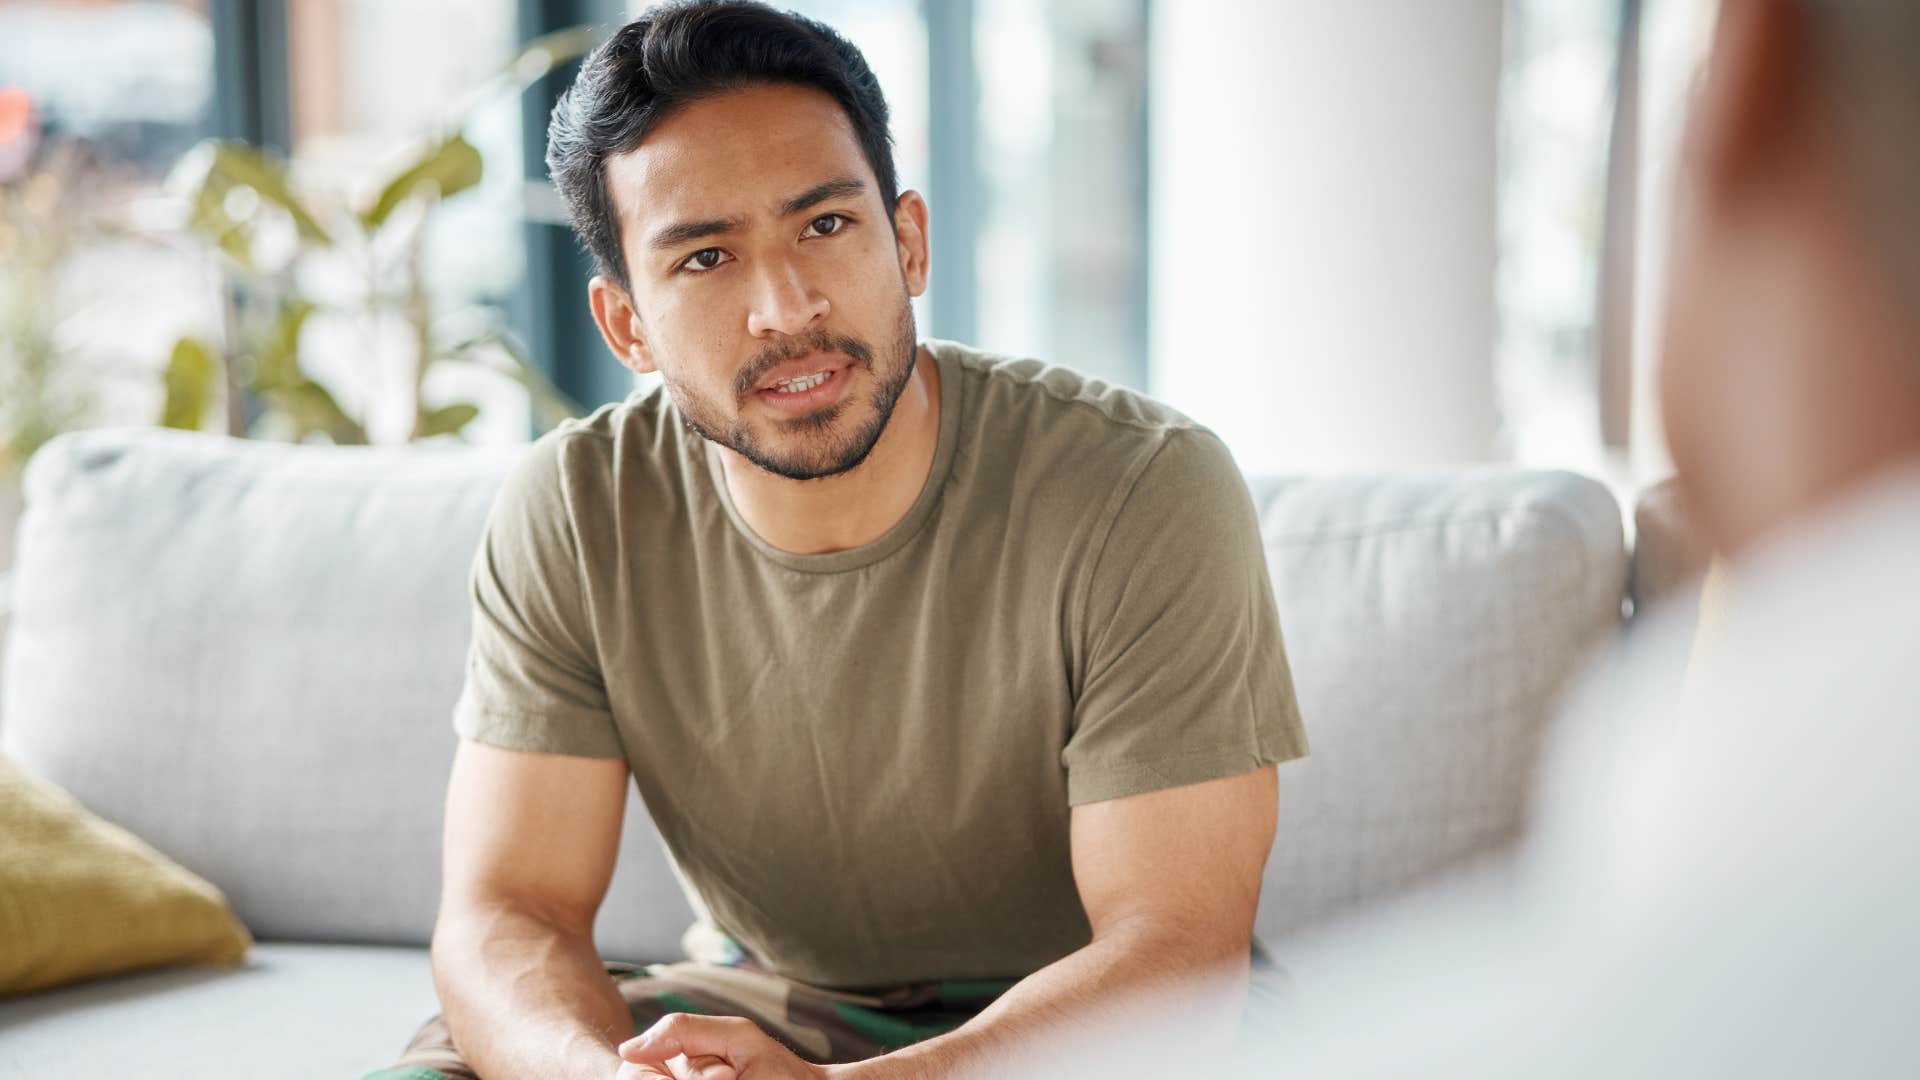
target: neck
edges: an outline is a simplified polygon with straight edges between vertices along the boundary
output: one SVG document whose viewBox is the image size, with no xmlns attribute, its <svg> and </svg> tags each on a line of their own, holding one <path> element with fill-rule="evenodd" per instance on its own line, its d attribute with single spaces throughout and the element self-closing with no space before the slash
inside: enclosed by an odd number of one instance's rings
<svg viewBox="0 0 1920 1080">
<path fill-rule="evenodd" d="M 940 420 L 940 379 L 936 359 L 923 347 L 918 347 L 914 370 L 883 431 L 867 458 L 857 467 L 839 475 L 798 482 L 764 471 L 730 449 L 720 447 L 724 477 L 735 509 L 755 534 L 776 548 L 795 554 L 823 554 L 860 547 L 877 540 L 909 513 L 927 480 L 937 448 Z"/>
</svg>

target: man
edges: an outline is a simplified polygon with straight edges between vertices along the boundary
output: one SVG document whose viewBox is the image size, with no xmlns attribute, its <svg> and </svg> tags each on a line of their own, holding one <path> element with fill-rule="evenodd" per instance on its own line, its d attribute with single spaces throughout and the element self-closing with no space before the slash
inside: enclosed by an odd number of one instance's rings
<svg viewBox="0 0 1920 1080">
<path fill-rule="evenodd" d="M 1724 604 L 1681 690 L 1690 624 L 1658 615 L 1578 699 L 1545 780 L 1537 829 L 1516 869 L 1517 891 L 1478 881 L 1375 918 L 1288 962 L 1312 1002 L 1308 1017 L 1270 1018 L 1258 1067 L 1284 1075 L 1535 1077 L 1910 1077 L 1920 1070 L 1920 926 L 1920 782 L 1920 233 L 1920 6 L 1886 0 L 1724 0 L 1684 146 L 1661 382 L 1664 424 L 1687 500 L 1726 560 Z"/>
<path fill-rule="evenodd" d="M 927 286 L 929 209 L 918 193 L 897 191 L 881 91 L 858 50 L 823 25 L 744 1 L 656 7 L 596 50 L 553 113 L 548 164 L 598 268 L 589 302 L 609 348 L 625 366 L 664 377 L 663 390 L 606 407 L 539 440 L 501 490 L 473 571 L 474 635 L 456 726 L 462 738 L 448 794 L 444 893 L 431 956 L 443 1013 L 414 1042 L 395 1075 L 762 1078 L 933 1076 L 1000 1061 L 1015 1036 L 1080 1022 L 1129 990 L 1194 977 L 1187 1000 L 1229 1031 L 1247 989 L 1252 919 L 1276 817 L 1274 764 L 1305 752 L 1251 501 L 1217 438 L 1157 403 L 1058 369 L 917 338 L 910 301 Z M 611 873 L 630 775 L 703 911 L 694 963 L 635 969 L 601 962 L 590 933 Z"/>
</svg>

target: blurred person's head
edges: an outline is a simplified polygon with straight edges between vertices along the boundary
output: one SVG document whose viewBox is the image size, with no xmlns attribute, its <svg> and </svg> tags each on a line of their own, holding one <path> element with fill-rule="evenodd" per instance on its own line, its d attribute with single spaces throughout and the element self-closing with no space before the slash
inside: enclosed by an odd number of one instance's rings
<svg viewBox="0 0 1920 1080">
<path fill-rule="evenodd" d="M 1903 0 L 1723 0 L 1709 64 L 1690 113 L 1674 238 L 1661 386 L 1665 428 L 1686 495 L 1716 544 L 1730 552 L 1811 511 L 1888 465 L 1920 456 L 1920 5 Z"/>
<path fill-rule="evenodd" d="M 594 317 L 614 355 L 636 372 L 658 372 L 690 428 L 768 471 L 798 480 L 833 475 L 858 466 L 876 443 L 913 371 L 917 348 L 910 298 L 924 291 L 927 272 L 927 210 L 918 194 L 897 192 L 887 108 L 876 79 L 857 47 L 821 23 L 744 0 L 693 1 L 660 5 L 624 26 L 592 53 L 552 114 L 547 158 L 551 174 L 598 269 L 589 291 Z"/>
</svg>

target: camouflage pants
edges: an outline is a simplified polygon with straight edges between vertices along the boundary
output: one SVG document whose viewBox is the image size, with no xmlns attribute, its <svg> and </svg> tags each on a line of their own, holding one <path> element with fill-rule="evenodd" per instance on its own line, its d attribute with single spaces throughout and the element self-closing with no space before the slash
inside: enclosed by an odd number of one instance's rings
<svg viewBox="0 0 1920 1080">
<path fill-rule="evenodd" d="M 646 965 L 605 962 L 606 971 L 627 1003 L 637 1034 L 671 1012 L 744 1017 L 812 1064 L 829 1064 L 864 1060 L 946 1032 L 967 1021 L 1013 983 L 1009 980 L 943 981 L 918 984 L 872 995 L 825 990 L 793 982 L 753 965 L 724 965 L 692 962 Z M 476 1073 L 463 1061 L 441 1016 L 435 1016 L 420 1029 L 397 1062 L 367 1076 L 363 1080 L 478 1080 Z"/>
</svg>

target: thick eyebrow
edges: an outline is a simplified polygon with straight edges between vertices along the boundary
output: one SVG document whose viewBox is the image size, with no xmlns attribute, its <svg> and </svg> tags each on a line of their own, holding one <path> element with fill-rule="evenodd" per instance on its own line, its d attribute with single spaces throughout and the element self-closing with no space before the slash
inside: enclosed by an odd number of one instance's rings
<svg viewBox="0 0 1920 1080">
<path fill-rule="evenodd" d="M 746 227 L 747 221 L 741 217 L 680 222 L 666 227 L 655 233 L 649 243 L 653 249 L 670 249 L 679 247 L 691 241 L 738 230 Z M 866 190 L 865 182 L 857 179 L 843 178 L 825 182 L 785 201 L 780 208 L 782 217 L 798 214 L 826 201 L 860 194 Z"/>
<path fill-rule="evenodd" d="M 675 248 L 693 240 L 734 231 L 746 226 L 743 218 L 680 222 L 666 227 L 655 233 L 650 242 L 650 246 L 655 249 L 666 249 Z"/>
<path fill-rule="evenodd" d="M 786 201 L 781 208 L 783 216 L 792 216 L 829 200 L 856 195 L 866 191 L 866 184 L 859 179 L 841 178 L 820 184 Z"/>
</svg>

